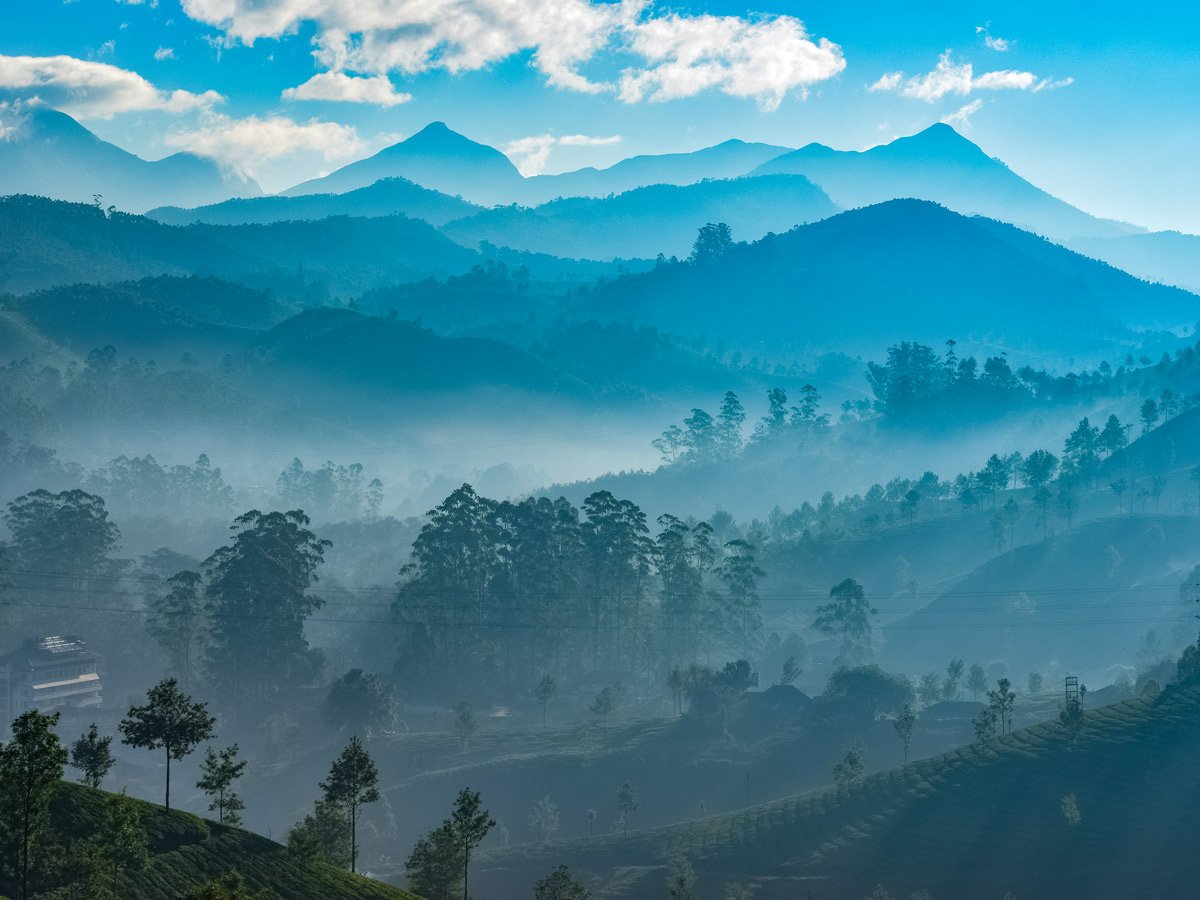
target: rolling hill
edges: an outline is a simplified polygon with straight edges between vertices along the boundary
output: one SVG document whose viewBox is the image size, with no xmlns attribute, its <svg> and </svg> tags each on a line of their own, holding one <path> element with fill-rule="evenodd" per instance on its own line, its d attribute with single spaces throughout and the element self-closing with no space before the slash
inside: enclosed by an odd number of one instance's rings
<svg viewBox="0 0 1200 900">
<path fill-rule="evenodd" d="M 179 811 L 169 811 L 150 803 L 135 800 L 149 839 L 150 863 L 142 870 L 128 870 L 122 875 L 121 895 L 124 900 L 164 900 L 191 891 L 234 871 L 242 876 L 251 890 L 272 889 L 284 900 L 416 900 L 412 893 L 320 863 L 307 866 L 290 856 L 283 846 L 251 832 L 225 826 Z M 80 841 L 93 836 L 101 825 L 105 793 L 63 781 L 51 805 L 51 819 L 55 830 L 63 841 Z"/>
<path fill-rule="evenodd" d="M 962 344 L 1054 355 L 1112 350 L 1137 341 L 1132 330 L 1192 321 L 1200 305 L 1200 299 L 1186 291 L 1142 282 L 1121 271 L 1050 244 L 1047 240 L 992 220 L 970 219 L 927 201 L 900 200 L 852 211 L 744 246 L 735 246 L 712 263 L 669 265 L 607 283 L 581 298 L 581 315 L 603 321 L 628 321 L 691 334 L 722 334 L 726 340 L 749 339 L 769 349 L 826 349 L 880 356 L 888 344 L 911 338 L 937 344 L 953 335 Z"/>
<path fill-rule="evenodd" d="M 461 199 L 424 188 L 404 178 L 392 177 L 383 179 L 365 187 L 339 194 L 308 194 L 297 196 L 274 196 L 227 200 L 223 202 L 190 209 L 166 206 L 150 210 L 146 215 L 165 224 L 184 226 L 197 222 L 216 225 L 265 224 L 282 221 L 323 219 L 331 216 L 378 217 L 398 214 L 428 222 L 435 226 L 479 212 L 479 208 Z"/>
<path fill-rule="evenodd" d="M 621 258 L 652 258 L 659 253 L 687 257 L 700 227 L 707 223 L 723 222 L 730 225 L 736 237 L 756 239 L 772 231 L 783 231 L 836 214 L 839 210 L 819 188 L 801 176 L 782 175 L 750 179 L 705 181 L 685 186 L 660 185 L 639 188 L 605 199 L 576 198 L 557 200 L 534 208 L 500 207 L 443 225 L 442 232 L 465 246 L 476 246 L 481 240 L 518 249 L 576 258 L 604 259 Z"/>
<path fill-rule="evenodd" d="M 524 896 L 534 882 L 564 860 L 604 900 L 662 896 L 672 856 L 686 856 L 697 875 L 696 897 L 719 898 L 732 881 L 751 886 L 760 900 L 792 900 L 799 897 L 863 897 L 880 885 L 894 897 L 927 890 L 932 897 L 1002 897 L 1124 900 L 1191 897 L 1200 871 L 1200 861 L 1191 851 L 1190 811 L 1200 799 L 1200 786 L 1190 775 L 1200 730 L 1200 689 L 1172 686 L 1156 695 L 1087 712 L 1081 738 L 1073 745 L 1058 724 L 1045 723 L 873 776 L 847 792 L 815 792 L 658 829 L 488 851 L 478 857 L 474 877 L 496 896 Z M 1078 816 L 1073 825 L 1063 812 L 1066 796 L 1073 796 Z"/>
<path fill-rule="evenodd" d="M 1133 226 L 1097 219 L 1035 187 L 946 124 L 935 124 L 920 133 L 863 151 L 840 151 L 815 143 L 777 157 L 754 169 L 752 175 L 789 173 L 806 175 L 840 205 L 849 209 L 901 198 L 931 200 L 963 214 L 991 217 L 1060 240 L 1077 237 L 1112 237 L 1136 230 Z"/>
<path fill-rule="evenodd" d="M 1113 237 L 1076 238 L 1066 243 L 1072 250 L 1118 267 L 1148 281 L 1178 286 L 1191 291 L 1200 291 L 1200 236 L 1172 231 L 1164 231 Z"/>
<path fill-rule="evenodd" d="M 119 209 L 136 213 L 166 203 L 190 206 L 223 200 L 233 196 L 255 196 L 262 192 L 255 181 L 223 173 L 215 161 L 189 153 L 178 153 L 157 161 L 148 161 L 104 141 L 64 113 L 48 108 L 33 108 L 16 116 L 15 134 L 0 142 L 0 195 L 26 193 L 75 202 L 92 202 L 93 195 L 100 195 L 102 206 L 114 205 Z"/>
</svg>

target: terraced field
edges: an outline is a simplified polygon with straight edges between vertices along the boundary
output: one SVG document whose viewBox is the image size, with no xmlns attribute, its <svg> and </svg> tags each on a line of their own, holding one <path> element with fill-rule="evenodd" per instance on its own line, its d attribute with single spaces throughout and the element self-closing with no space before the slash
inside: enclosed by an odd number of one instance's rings
<svg viewBox="0 0 1200 900">
<path fill-rule="evenodd" d="M 895 898 L 926 889 L 933 898 L 993 897 L 1044 898 L 1184 898 L 1196 896 L 1200 873 L 1193 820 L 1200 798 L 1195 762 L 1200 744 L 1200 689 L 1171 687 L 1156 697 L 1130 701 L 1087 712 L 1085 731 L 1073 747 L 1060 727 L 1047 723 L 873 776 L 848 793 L 826 791 L 797 796 L 686 824 L 598 838 L 491 851 L 479 859 L 476 880 L 490 898 L 527 897 L 533 882 L 563 860 L 590 882 L 596 898 L 647 898 L 666 894 L 666 863 L 676 853 L 688 857 L 696 872 L 699 899 L 721 898 L 728 882 L 755 883 L 758 900 L 805 898 L 860 898 L 881 884 Z M 1062 805 L 1069 794 L 1074 796 L 1080 818 L 1071 825 Z"/>
<path fill-rule="evenodd" d="M 235 871 L 241 874 L 252 890 L 271 888 L 286 900 L 416 900 L 414 895 L 383 883 L 322 864 L 304 866 L 288 855 L 284 847 L 254 833 L 217 824 L 192 815 L 137 800 L 149 838 L 150 862 L 144 870 L 127 872 L 122 878 L 122 900 L 167 900 Z M 95 834 L 103 813 L 104 793 L 64 781 L 52 804 L 52 815 L 56 831 L 66 839 L 79 839 Z"/>
</svg>

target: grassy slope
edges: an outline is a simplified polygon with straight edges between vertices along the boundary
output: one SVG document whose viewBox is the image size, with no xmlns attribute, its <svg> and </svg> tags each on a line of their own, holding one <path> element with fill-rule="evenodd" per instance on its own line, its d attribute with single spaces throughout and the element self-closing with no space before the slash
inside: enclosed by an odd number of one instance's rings
<svg viewBox="0 0 1200 900">
<path fill-rule="evenodd" d="M 142 871 L 128 873 L 124 881 L 123 900 L 163 900 L 200 886 L 232 871 L 240 872 L 252 889 L 272 888 L 286 900 L 413 900 L 413 895 L 389 885 L 325 865 L 303 866 L 292 860 L 282 846 L 252 832 L 221 826 L 193 815 L 138 801 L 150 841 L 151 863 Z M 64 836 L 81 839 L 94 833 L 103 811 L 104 793 L 71 783 L 63 783 L 51 809 L 57 827 Z"/>
<path fill-rule="evenodd" d="M 560 861 L 602 886 L 596 897 L 641 897 L 661 894 L 666 876 L 663 865 L 674 852 L 688 855 L 698 875 L 700 900 L 719 897 L 729 881 L 757 882 L 759 900 L 805 896 L 860 897 L 881 883 L 896 897 L 927 888 L 933 897 L 993 897 L 1009 891 L 1020 898 L 1194 897 L 1200 859 L 1192 850 L 1191 816 L 1200 797 L 1200 784 L 1193 776 L 1195 750 L 1200 734 L 1200 688 L 1171 688 L 1154 699 L 1129 701 L 1087 713 L 1087 731 L 1073 750 L 1056 724 L 1040 724 L 983 746 L 974 745 L 871 777 L 849 795 L 826 792 L 797 796 L 688 824 L 614 836 L 489 852 L 476 864 L 476 884 L 488 884 L 488 896 L 516 896 Z M 1061 809 L 1062 798 L 1075 794 L 1082 821 L 1069 827 Z"/>
</svg>

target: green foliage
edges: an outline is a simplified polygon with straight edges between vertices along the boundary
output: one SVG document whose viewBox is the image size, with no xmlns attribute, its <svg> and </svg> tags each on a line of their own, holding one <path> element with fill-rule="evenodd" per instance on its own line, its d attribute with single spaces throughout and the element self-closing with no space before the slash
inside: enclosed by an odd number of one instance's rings
<svg viewBox="0 0 1200 900">
<path fill-rule="evenodd" d="M 122 896 L 120 877 L 127 870 L 139 870 L 145 868 L 149 861 L 147 833 L 142 823 L 139 805 L 126 796 L 123 792 L 106 797 L 102 827 L 96 836 L 100 851 L 112 876 L 112 894 L 114 898 Z"/>
<path fill-rule="evenodd" d="M 202 887 L 180 895 L 178 900 L 279 900 L 279 895 L 268 887 L 254 892 L 246 886 L 245 881 L 238 873 L 233 872 L 207 884 Z"/>
<path fill-rule="evenodd" d="M 361 669 L 350 669 L 340 680 L 334 682 L 327 697 L 323 711 L 324 719 L 342 730 L 349 729 L 362 732 L 368 736 L 378 732 L 390 730 L 395 726 L 397 717 L 397 704 L 395 688 L 376 675 L 363 673 Z"/>
<path fill-rule="evenodd" d="M 45 849 L 39 844 L 49 825 L 49 804 L 61 780 L 68 755 L 54 730 L 59 718 L 58 712 L 47 715 L 34 709 L 19 715 L 11 727 L 12 736 L 8 743 L 0 746 L 0 845 L 4 851 L 0 863 L 0 879 L 4 879 L 6 870 L 14 874 L 9 886 L 18 900 L 31 898 L 29 882 L 34 857 Z"/>
<path fill-rule="evenodd" d="M 443 824 L 418 841 L 405 864 L 409 889 L 429 900 L 457 900 L 462 897 L 460 876 L 463 869 L 463 863 L 461 849 L 450 821 L 446 820 Z"/>
<path fill-rule="evenodd" d="M 834 765 L 833 773 L 834 781 L 840 791 L 846 791 L 862 782 L 865 772 L 865 747 L 862 742 L 856 740 L 847 749 L 838 763 Z"/>
<path fill-rule="evenodd" d="M 602 723 L 606 723 L 608 719 L 619 707 L 625 695 L 625 687 L 619 682 L 611 682 L 603 687 L 588 706 L 589 711 L 600 719 Z"/>
<path fill-rule="evenodd" d="M 852 578 L 847 578 L 831 589 L 830 594 L 831 602 L 818 607 L 813 622 L 814 629 L 840 641 L 840 649 L 835 664 L 843 666 L 860 663 L 870 656 L 873 630 L 870 617 L 878 613 L 866 599 L 863 587 Z"/>
<path fill-rule="evenodd" d="M 148 632 L 166 654 L 172 672 L 182 679 L 185 690 L 189 690 L 194 670 L 200 662 L 208 632 L 202 593 L 202 578 L 199 572 L 184 570 L 174 574 L 166 580 L 167 593 L 154 596 L 149 600 L 146 623 Z"/>
<path fill-rule="evenodd" d="M 208 716 L 206 704 L 195 702 L 179 691 L 177 680 L 169 677 L 147 691 L 147 705 L 131 707 L 128 714 L 121 722 L 119 728 L 124 736 L 122 742 L 129 745 L 150 750 L 162 749 L 165 753 L 166 765 L 165 807 L 170 810 L 170 765 L 172 760 L 182 760 L 201 743 L 212 737 L 216 717 Z"/>
<path fill-rule="evenodd" d="M 207 749 L 206 756 L 201 768 L 202 775 L 196 786 L 212 798 L 209 809 L 218 812 L 218 820 L 220 824 L 241 825 L 241 819 L 239 814 L 245 807 L 239 796 L 231 790 L 234 782 L 241 778 L 247 765 L 245 760 L 237 761 L 238 746 L 236 743 L 216 753 L 211 746 Z"/>
<path fill-rule="evenodd" d="M 338 804 L 320 799 L 315 802 L 313 811 L 289 830 L 287 841 L 288 852 L 298 860 L 309 866 L 320 863 L 346 870 L 350 869 L 351 845 L 345 812 Z"/>
<path fill-rule="evenodd" d="M 112 735 L 100 738 L 96 724 L 92 723 L 87 734 L 80 737 L 70 746 L 70 765 L 83 773 L 84 783 L 93 788 L 98 788 L 102 780 L 115 763 L 110 749 Z"/>
<path fill-rule="evenodd" d="M 989 708 L 993 711 L 995 720 L 1000 726 L 1001 734 L 1006 734 L 1010 730 L 1016 695 L 1011 689 L 1011 681 L 1005 677 L 998 680 L 996 690 L 987 692 Z"/>
<path fill-rule="evenodd" d="M 534 887 L 533 900 L 588 900 L 590 893 L 584 885 L 572 876 L 567 866 L 560 864 L 548 875 L 538 881 Z"/>
<path fill-rule="evenodd" d="M 823 696 L 824 700 L 853 714 L 872 718 L 881 714 L 889 714 L 914 701 L 915 693 L 911 683 L 904 676 L 886 672 L 876 665 L 853 667 L 840 667 L 829 677 Z"/>
<path fill-rule="evenodd" d="M 904 752 L 904 760 L 907 764 L 912 734 L 917 720 L 910 704 L 905 703 L 901 708 L 893 722 L 893 727 L 903 744 Z"/>
<path fill-rule="evenodd" d="M 669 900 L 695 900 L 696 878 L 690 860 L 682 854 L 675 854 L 668 861 L 668 894 Z"/>
<path fill-rule="evenodd" d="M 480 793 L 463 788 L 457 797 L 449 821 L 462 859 L 463 891 L 463 900 L 470 900 L 468 880 L 470 859 L 473 851 L 497 823 L 489 816 L 489 811 L 481 807 Z"/>
</svg>

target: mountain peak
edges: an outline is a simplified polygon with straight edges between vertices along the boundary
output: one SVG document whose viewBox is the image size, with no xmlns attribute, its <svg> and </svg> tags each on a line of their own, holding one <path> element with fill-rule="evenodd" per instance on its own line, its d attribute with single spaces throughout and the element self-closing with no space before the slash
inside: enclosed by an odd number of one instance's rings
<svg viewBox="0 0 1200 900">
<path fill-rule="evenodd" d="M 913 135 L 899 138 L 885 145 L 875 148 L 873 152 L 884 154 L 903 154 L 909 156 L 919 156 L 979 162 L 991 160 L 978 146 L 958 132 L 948 124 L 938 122 Z"/>
</svg>

